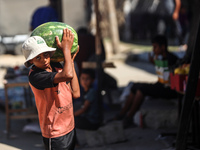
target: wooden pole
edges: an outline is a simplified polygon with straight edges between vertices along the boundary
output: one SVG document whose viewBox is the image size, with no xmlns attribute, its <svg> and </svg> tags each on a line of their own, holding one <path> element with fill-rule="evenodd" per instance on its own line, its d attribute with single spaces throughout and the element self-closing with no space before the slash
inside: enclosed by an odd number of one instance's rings
<svg viewBox="0 0 200 150">
<path fill-rule="evenodd" d="M 62 4 L 62 0 L 58 0 L 57 3 L 57 8 L 58 18 L 61 23 L 63 21 L 63 17 Z"/>
<path fill-rule="evenodd" d="M 101 55 L 102 51 L 101 47 L 100 38 L 101 37 L 100 34 L 100 25 L 99 27 L 100 20 L 99 7 L 98 0 L 94 0 L 95 7 L 96 21 L 96 30 L 95 41 L 96 55 Z"/>
<path fill-rule="evenodd" d="M 100 38 L 101 40 L 100 31 L 100 25 L 99 27 L 100 20 L 99 9 L 99 5 L 98 0 L 94 0 L 95 9 L 96 19 L 96 30 L 95 41 L 95 45 L 96 61 L 97 66 L 96 70 L 97 74 L 98 86 L 98 97 L 99 107 L 100 111 L 104 110 L 102 108 L 102 97 L 101 93 L 102 89 L 102 80 L 103 72 L 101 60 L 101 54 L 102 52 Z M 103 115 L 103 112 L 102 113 Z"/>
<path fill-rule="evenodd" d="M 119 52 L 119 39 L 118 24 L 116 15 L 115 2 L 114 0 L 106 0 L 107 2 L 109 13 L 110 31 L 112 43 L 113 50 L 113 54 L 117 54 L 115 53 Z"/>
<path fill-rule="evenodd" d="M 192 112 L 194 106 L 195 100 L 195 96 L 198 78 L 199 76 L 200 64 L 199 60 L 200 56 L 200 21 L 200 17 L 197 22 L 198 24 L 196 31 L 197 31 L 195 37 L 196 35 L 196 40 L 194 44 L 195 44 L 193 51 L 189 74 L 187 83 L 186 90 L 183 100 L 184 103 L 183 106 L 180 119 L 177 136 L 176 139 L 176 150 L 186 150 L 187 144 L 186 140 L 187 138 L 189 128 Z"/>
</svg>

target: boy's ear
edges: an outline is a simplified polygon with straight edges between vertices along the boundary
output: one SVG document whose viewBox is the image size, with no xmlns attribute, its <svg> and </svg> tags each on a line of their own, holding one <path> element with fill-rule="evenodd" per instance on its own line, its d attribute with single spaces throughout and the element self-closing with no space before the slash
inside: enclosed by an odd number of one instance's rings
<svg viewBox="0 0 200 150">
<path fill-rule="evenodd" d="M 31 65 L 33 64 L 33 59 L 32 59 L 27 62 Z"/>
<path fill-rule="evenodd" d="M 31 60 L 27 61 L 32 64 L 33 62 L 32 58 Z"/>
</svg>

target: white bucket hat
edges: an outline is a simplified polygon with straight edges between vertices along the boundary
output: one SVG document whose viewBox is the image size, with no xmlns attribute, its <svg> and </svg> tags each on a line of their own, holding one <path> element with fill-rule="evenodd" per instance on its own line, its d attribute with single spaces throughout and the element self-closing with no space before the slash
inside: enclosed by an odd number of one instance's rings
<svg viewBox="0 0 200 150">
<path fill-rule="evenodd" d="M 38 36 L 33 36 L 31 37 L 30 37 L 23 43 L 22 48 L 23 55 L 25 56 L 26 60 L 27 61 L 23 64 L 27 67 L 30 67 L 32 64 L 28 61 L 30 60 L 37 56 L 38 55 L 44 52 L 51 52 L 50 57 L 53 55 L 56 49 L 57 48 L 54 48 L 48 47 L 46 43 L 42 37 Z"/>
</svg>

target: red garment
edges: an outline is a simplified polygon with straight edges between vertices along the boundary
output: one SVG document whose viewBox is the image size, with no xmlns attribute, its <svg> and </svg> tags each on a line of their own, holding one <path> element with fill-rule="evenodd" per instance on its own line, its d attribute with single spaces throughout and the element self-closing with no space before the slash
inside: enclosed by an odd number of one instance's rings
<svg viewBox="0 0 200 150">
<path fill-rule="evenodd" d="M 46 138 L 53 138 L 62 136 L 70 132 L 74 129 L 74 118 L 73 111 L 72 96 L 70 87 L 65 83 L 67 82 L 60 82 L 56 87 L 48 88 L 43 89 L 45 90 L 41 90 L 37 89 L 29 83 L 34 94 L 35 98 L 36 105 L 38 112 L 39 119 L 41 131 L 42 131 L 42 136 Z M 61 71 L 61 68 L 60 70 L 57 71 Z"/>
</svg>

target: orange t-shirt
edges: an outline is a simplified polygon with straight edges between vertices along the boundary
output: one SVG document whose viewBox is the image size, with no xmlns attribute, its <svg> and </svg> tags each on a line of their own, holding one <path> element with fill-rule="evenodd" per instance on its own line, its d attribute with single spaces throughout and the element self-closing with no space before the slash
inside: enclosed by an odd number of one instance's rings
<svg viewBox="0 0 200 150">
<path fill-rule="evenodd" d="M 39 119 L 42 136 L 46 138 L 53 138 L 62 136 L 68 133 L 74 129 L 74 119 L 73 110 L 72 97 L 71 90 L 69 86 L 66 82 L 62 82 L 52 87 L 41 89 L 39 89 L 34 86 L 29 82 L 29 83 L 34 94 L 35 98 L 36 105 L 38 112 Z M 61 68 L 55 68 L 57 72 L 61 71 Z M 48 74 L 52 74 L 43 70 L 43 71 L 40 72 L 44 72 Z M 53 78 L 55 75 L 55 71 L 54 74 L 52 78 L 51 79 L 53 83 Z M 37 85 L 41 81 L 35 81 L 38 82 Z M 34 71 L 32 70 L 31 69 L 30 73 Z M 29 74 L 29 80 L 30 82 L 30 77 L 31 78 Z M 38 80 L 38 76 L 37 75 L 37 80 Z"/>
</svg>

